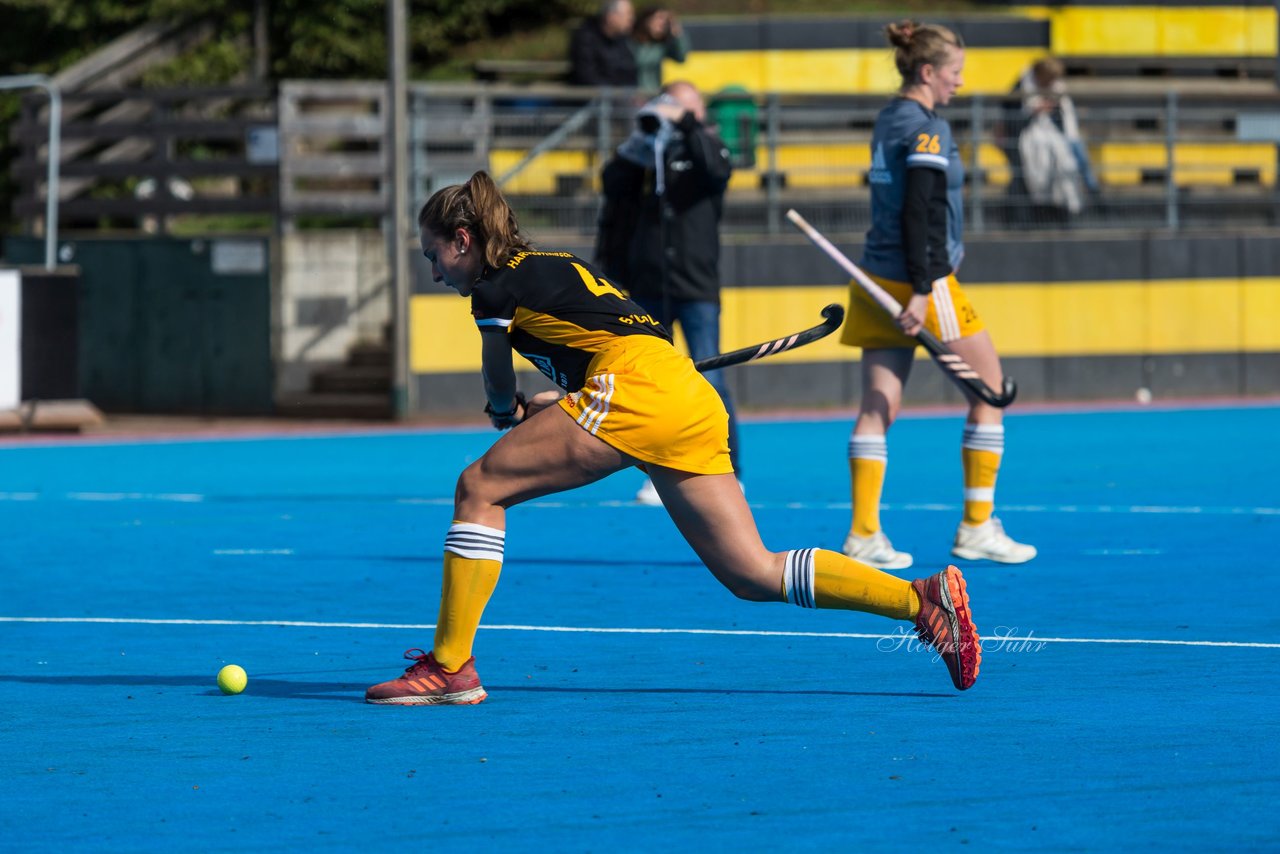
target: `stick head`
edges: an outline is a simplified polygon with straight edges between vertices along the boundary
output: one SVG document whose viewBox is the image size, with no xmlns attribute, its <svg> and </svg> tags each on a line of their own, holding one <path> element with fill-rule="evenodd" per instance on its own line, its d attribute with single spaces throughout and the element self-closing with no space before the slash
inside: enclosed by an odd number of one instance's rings
<svg viewBox="0 0 1280 854">
<path fill-rule="evenodd" d="M 1015 382 L 1012 378 L 1005 376 L 1003 380 L 1001 401 L 998 405 L 1002 407 L 1007 406 L 1013 402 L 1016 396 L 1017 390 Z"/>
</svg>

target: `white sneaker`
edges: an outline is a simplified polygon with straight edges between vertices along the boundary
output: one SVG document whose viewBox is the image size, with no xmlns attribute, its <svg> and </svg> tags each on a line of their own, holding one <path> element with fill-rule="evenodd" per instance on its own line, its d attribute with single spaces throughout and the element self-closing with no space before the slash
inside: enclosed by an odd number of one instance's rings
<svg viewBox="0 0 1280 854">
<path fill-rule="evenodd" d="M 978 560 L 985 559 L 1008 564 L 1018 564 L 1027 562 L 1037 556 L 1037 550 L 1034 546 L 1016 542 L 1005 533 L 999 518 L 993 517 L 979 526 L 969 526 L 962 522 L 958 527 L 951 554 L 957 557 L 968 560 Z"/>
<path fill-rule="evenodd" d="M 912 565 L 913 559 L 909 553 L 896 551 L 883 531 L 879 531 L 868 537 L 863 537 L 850 533 L 845 542 L 842 551 L 846 556 L 879 569 L 886 570 L 906 569 Z"/>
<path fill-rule="evenodd" d="M 642 486 L 636 494 L 635 499 L 637 503 L 646 506 L 663 506 L 662 500 L 651 480 L 652 479 L 646 478 Z"/>
</svg>

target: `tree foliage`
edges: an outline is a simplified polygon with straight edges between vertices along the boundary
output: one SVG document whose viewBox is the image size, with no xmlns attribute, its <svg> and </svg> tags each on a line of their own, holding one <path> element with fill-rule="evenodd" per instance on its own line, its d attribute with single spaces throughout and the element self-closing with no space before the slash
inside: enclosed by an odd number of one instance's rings
<svg viewBox="0 0 1280 854">
<path fill-rule="evenodd" d="M 244 44 L 251 37 L 255 0 L 0 0 L 0 74 L 53 73 L 93 52 L 107 42 L 147 22 L 212 18 L 218 21 L 222 40 Z M 321 4 L 310 0 L 265 0 L 269 27 L 272 78 L 365 78 L 385 76 L 387 0 L 340 0 Z M 577 18 L 596 9 L 596 0 L 408 0 L 408 36 L 415 73 L 421 74 L 448 62 L 451 52 L 468 44 Z M 230 48 L 220 51 L 225 60 Z"/>
<path fill-rule="evenodd" d="M 253 64 L 252 40 L 256 2 L 265 3 L 269 45 L 269 76 L 274 79 L 381 79 L 387 74 L 387 0 L 336 0 L 320 3 L 309 0 L 0 0 L 0 76 L 35 73 L 53 75 L 90 55 L 113 40 L 146 23 L 211 19 L 217 22 L 218 39 L 195 48 L 180 59 L 149 69 L 138 83 L 150 87 L 220 84 L 246 78 Z M 406 0 L 411 76 L 422 78 L 439 69 L 449 74 L 451 56 L 475 43 L 567 22 L 594 11 L 598 0 Z M 9 201 L 15 188 L 8 170 L 16 153 L 7 129 L 16 115 L 20 93 L 0 91 L 0 233 L 11 225 Z"/>
</svg>

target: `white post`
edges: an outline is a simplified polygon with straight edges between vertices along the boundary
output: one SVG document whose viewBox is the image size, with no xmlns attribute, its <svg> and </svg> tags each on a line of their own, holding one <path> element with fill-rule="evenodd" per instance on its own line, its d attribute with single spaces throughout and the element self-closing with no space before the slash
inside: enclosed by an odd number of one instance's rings
<svg viewBox="0 0 1280 854">
<path fill-rule="evenodd" d="M 21 401 L 21 276 L 19 269 L 0 269 L 0 411 L 17 409 Z"/>
</svg>

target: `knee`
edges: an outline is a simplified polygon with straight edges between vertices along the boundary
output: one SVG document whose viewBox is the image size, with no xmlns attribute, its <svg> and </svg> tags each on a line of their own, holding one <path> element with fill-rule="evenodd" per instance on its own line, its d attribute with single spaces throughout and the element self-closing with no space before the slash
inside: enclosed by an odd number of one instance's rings
<svg viewBox="0 0 1280 854">
<path fill-rule="evenodd" d="M 469 465 L 459 476 L 455 486 L 454 504 L 456 508 L 462 508 L 470 503 L 483 500 L 485 476 L 479 460 Z"/>
<path fill-rule="evenodd" d="M 898 415 L 898 406 L 886 405 L 883 409 L 863 410 L 860 414 L 855 425 L 855 433 L 858 427 L 872 433 L 886 434 Z"/>
<path fill-rule="evenodd" d="M 738 577 L 724 581 L 726 588 L 738 599 L 751 602 L 767 602 L 776 601 L 779 597 L 780 585 L 772 585 L 761 579 L 753 577 Z"/>
</svg>

